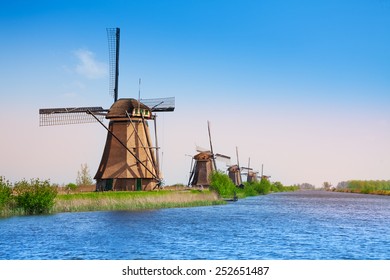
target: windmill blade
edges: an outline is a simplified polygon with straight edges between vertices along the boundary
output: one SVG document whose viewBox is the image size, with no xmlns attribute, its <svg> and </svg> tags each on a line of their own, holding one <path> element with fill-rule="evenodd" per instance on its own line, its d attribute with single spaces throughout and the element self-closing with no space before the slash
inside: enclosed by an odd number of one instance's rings
<svg viewBox="0 0 390 280">
<path fill-rule="evenodd" d="M 227 164 L 225 165 L 230 165 L 231 163 L 231 158 L 228 156 L 221 154 L 217 153 L 216 155 L 215 153 L 215 160 L 222 161 L 220 162 L 224 162 Z"/>
<path fill-rule="evenodd" d="M 239 167 L 243 170 L 248 170 L 252 171 L 253 169 L 254 168 L 244 167 Z"/>
<path fill-rule="evenodd" d="M 118 88 L 119 66 L 119 53 L 120 33 L 120 29 L 118 28 L 107 28 L 108 45 L 109 51 L 109 94 L 113 96 L 114 98 L 114 102 L 116 102 L 118 98 Z"/>
<path fill-rule="evenodd" d="M 237 162 L 237 166 L 240 167 L 239 160 L 238 148 L 236 145 L 236 152 Z"/>
<path fill-rule="evenodd" d="M 211 136 L 210 123 L 211 122 L 207 121 L 208 127 L 209 140 L 210 144 L 210 150 L 212 155 L 214 155 L 213 149 Z M 215 163 L 215 159 L 213 156 L 213 162 L 214 170 L 217 170 L 216 161 Z"/>
<path fill-rule="evenodd" d="M 192 179 L 194 175 L 195 167 L 193 166 L 194 160 L 194 159 L 192 156 L 190 169 L 189 176 L 189 180 L 187 186 L 190 186 L 191 182 Z"/>
<path fill-rule="evenodd" d="M 165 98 L 161 98 L 145 99 L 140 99 L 140 102 L 147 106 L 151 109 L 152 112 L 170 112 L 174 111 L 175 107 L 175 97 L 169 97 Z"/>
<path fill-rule="evenodd" d="M 104 118 L 108 110 L 104 109 L 101 107 L 80 107 L 76 108 L 53 108 L 41 109 L 39 110 L 40 122 L 40 126 L 64 125 L 71 124 L 78 124 L 96 122 L 96 118 L 102 121 Z M 93 113 L 95 117 L 91 115 Z"/>
<path fill-rule="evenodd" d="M 210 152 L 210 150 L 200 146 L 195 146 L 197 152 Z"/>
</svg>

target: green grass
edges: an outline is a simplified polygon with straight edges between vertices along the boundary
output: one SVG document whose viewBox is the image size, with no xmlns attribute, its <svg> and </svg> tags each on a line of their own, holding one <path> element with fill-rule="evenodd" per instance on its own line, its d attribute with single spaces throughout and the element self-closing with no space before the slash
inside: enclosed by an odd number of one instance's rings
<svg viewBox="0 0 390 280">
<path fill-rule="evenodd" d="M 239 198 L 244 198 L 250 196 L 265 195 L 271 192 L 280 192 L 295 191 L 299 188 L 292 186 L 284 186 L 279 182 L 271 183 L 267 178 L 263 178 L 259 181 L 255 182 L 243 182 L 243 188 L 236 187 L 227 174 L 220 172 L 213 172 L 211 176 L 211 182 L 210 189 L 216 192 L 223 198 L 229 199 L 235 196 Z"/>
<path fill-rule="evenodd" d="M 140 210 L 166 208 L 204 206 L 215 205 L 223 203 L 214 192 L 206 191 L 152 191 L 144 192 L 105 192 L 83 193 L 59 195 L 57 197 L 53 208 L 53 212 L 71 212 L 94 211 L 119 210 Z"/>
<path fill-rule="evenodd" d="M 347 184 L 346 188 L 338 189 L 336 191 L 347 192 L 361 193 L 368 194 L 390 195 L 390 181 L 380 180 L 366 180 L 368 181 L 360 180 L 352 180 L 347 182 Z"/>
</svg>

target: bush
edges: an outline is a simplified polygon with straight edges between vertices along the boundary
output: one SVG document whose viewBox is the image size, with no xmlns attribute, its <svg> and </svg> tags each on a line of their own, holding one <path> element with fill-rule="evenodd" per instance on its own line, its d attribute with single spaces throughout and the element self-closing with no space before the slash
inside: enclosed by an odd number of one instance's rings
<svg viewBox="0 0 390 280">
<path fill-rule="evenodd" d="M 262 194 L 263 195 L 268 194 L 271 190 L 271 184 L 267 178 L 262 178 L 260 182 L 256 182 L 254 186 L 255 189 L 258 194 Z"/>
<path fill-rule="evenodd" d="M 237 191 L 236 187 L 229 177 L 229 176 L 220 172 L 213 172 L 211 176 L 211 178 L 210 189 L 216 191 L 220 196 L 225 197 L 230 197 L 235 196 L 236 191 Z"/>
<path fill-rule="evenodd" d="M 38 179 L 32 179 L 29 183 L 25 180 L 15 183 L 14 189 L 15 195 L 16 207 L 22 208 L 25 213 L 30 215 L 33 214 L 42 214 L 50 212 L 50 211 L 54 205 L 54 200 L 57 194 L 57 190 L 56 187 L 51 186 L 48 180 L 42 181 Z"/>
<path fill-rule="evenodd" d="M 68 183 L 65 187 L 66 191 L 69 193 L 71 191 L 73 192 L 77 190 L 78 187 L 79 186 L 73 183 Z"/>
<path fill-rule="evenodd" d="M 390 190 L 390 181 L 368 180 L 370 181 L 356 180 L 352 180 L 347 182 L 347 188 L 353 191 L 355 191 L 363 193 L 373 193 L 377 191 L 385 191 Z"/>
<path fill-rule="evenodd" d="M 11 201 L 12 199 L 12 190 L 11 185 L 4 177 L 0 176 L 0 210 L 1 210 L 7 207 Z"/>
<path fill-rule="evenodd" d="M 258 194 L 255 187 L 256 185 L 256 183 L 254 182 L 244 182 L 244 187 L 243 191 L 246 197 L 247 196 L 257 196 Z"/>
<path fill-rule="evenodd" d="M 281 184 L 283 183 L 277 182 L 275 182 L 271 184 L 271 191 L 274 192 L 283 192 L 285 187 Z"/>
</svg>

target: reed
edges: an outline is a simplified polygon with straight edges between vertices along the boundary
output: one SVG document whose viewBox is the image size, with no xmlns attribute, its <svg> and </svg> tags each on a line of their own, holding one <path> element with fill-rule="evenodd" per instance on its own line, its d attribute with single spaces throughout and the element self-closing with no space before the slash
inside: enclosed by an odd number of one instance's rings
<svg viewBox="0 0 390 280">
<path fill-rule="evenodd" d="M 152 191 L 148 192 L 105 192 L 101 193 L 97 192 L 93 193 L 83 193 L 63 195 L 58 195 L 53 208 L 53 212 L 72 212 L 95 211 L 120 210 L 140 210 L 166 208 L 181 207 L 189 207 L 215 205 L 224 203 L 223 201 L 219 200 L 217 195 L 213 192 L 207 191 Z"/>
</svg>

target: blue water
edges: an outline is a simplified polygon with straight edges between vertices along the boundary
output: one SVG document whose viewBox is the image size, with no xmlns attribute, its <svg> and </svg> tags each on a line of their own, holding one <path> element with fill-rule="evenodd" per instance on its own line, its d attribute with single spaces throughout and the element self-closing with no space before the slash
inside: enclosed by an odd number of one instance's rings
<svg viewBox="0 0 390 280">
<path fill-rule="evenodd" d="M 0 219 L 0 259 L 115 259 L 162 259 L 166 260 L 181 259 L 304 259 L 312 260 L 321 259 L 390 259 L 390 196 L 349 194 L 315 191 L 305 191 L 292 193 L 279 193 L 245 199 L 226 205 L 218 206 L 130 212 L 126 211 L 67 213 L 42 216 L 30 216 L 6 218 Z"/>
</svg>

